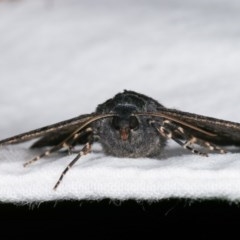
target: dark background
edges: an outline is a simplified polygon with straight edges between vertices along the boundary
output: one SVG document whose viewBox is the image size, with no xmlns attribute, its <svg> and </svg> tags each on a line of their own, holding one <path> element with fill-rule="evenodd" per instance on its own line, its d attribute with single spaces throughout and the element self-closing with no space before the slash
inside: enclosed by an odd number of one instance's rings
<svg viewBox="0 0 240 240">
<path fill-rule="evenodd" d="M 109 199 L 105 199 L 100 201 L 66 201 L 48 202 L 25 205 L 18 205 L 2 203 L 0 207 L 1 220 L 1 236 L 28 237 L 35 236 L 48 236 L 50 233 L 60 237 L 67 237 L 74 236 L 78 239 L 88 239 L 89 237 L 100 238 L 113 237 L 114 240 L 117 237 L 124 238 L 131 235 L 136 237 L 147 236 L 147 237 L 154 236 L 159 239 L 164 236 L 171 237 L 185 237 L 203 239 L 219 237 L 229 237 L 234 236 L 238 239 L 238 234 L 240 227 L 240 208 L 238 204 L 215 199 L 211 200 L 171 199 L 153 202 L 139 201 L 132 200 L 122 201 L 114 201 Z M 2 231 L 10 227 L 11 230 Z M 87 237 L 81 238 L 84 233 Z"/>
</svg>

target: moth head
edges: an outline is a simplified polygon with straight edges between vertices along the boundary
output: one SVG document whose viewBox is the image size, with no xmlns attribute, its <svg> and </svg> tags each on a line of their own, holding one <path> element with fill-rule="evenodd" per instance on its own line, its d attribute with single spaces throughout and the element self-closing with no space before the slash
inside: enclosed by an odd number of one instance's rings
<svg viewBox="0 0 240 240">
<path fill-rule="evenodd" d="M 116 114 L 117 115 L 112 118 L 111 126 L 112 124 L 112 128 L 119 132 L 120 136 L 120 138 L 124 141 L 126 141 L 129 137 L 129 136 L 132 131 L 136 131 L 139 127 L 139 121 L 137 117 L 135 115 L 134 117 L 134 112 L 136 112 L 136 107 L 132 105 L 128 105 L 124 104 L 125 105 L 119 105 L 115 107 L 114 111 Z"/>
</svg>

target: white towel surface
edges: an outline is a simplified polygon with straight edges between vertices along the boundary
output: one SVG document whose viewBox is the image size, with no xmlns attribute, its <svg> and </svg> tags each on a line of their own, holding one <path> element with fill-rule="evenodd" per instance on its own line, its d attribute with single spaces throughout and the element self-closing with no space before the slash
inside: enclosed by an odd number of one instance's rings
<svg viewBox="0 0 240 240">
<path fill-rule="evenodd" d="M 94 111 L 96 106 L 124 89 L 134 90 L 153 97 L 166 106 L 204 115 L 240 122 L 239 102 L 240 90 L 240 14 L 240 2 L 232 0 L 184 1 L 164 0 L 123 0 L 119 1 L 105 0 L 101 1 L 93 0 L 55 0 L 49 1 L 37 0 L 0 1 L 0 135 L 1 139 L 36 128 Z M 66 156 L 60 153 L 41 160 L 25 169 L 22 165 L 42 150 L 28 150 L 28 143 L 0 148 L 0 202 L 33 202 L 63 199 L 139 199 L 156 200 L 173 197 L 200 199 L 219 198 L 234 201 L 240 201 L 240 150 L 236 148 L 224 155 L 210 154 L 208 158 L 194 155 L 170 141 L 161 159 L 139 159 L 117 158 L 104 155 L 99 145 L 95 145 L 92 153 L 84 157 L 67 173 L 57 191 L 52 190 L 62 171 L 75 155 Z"/>
</svg>

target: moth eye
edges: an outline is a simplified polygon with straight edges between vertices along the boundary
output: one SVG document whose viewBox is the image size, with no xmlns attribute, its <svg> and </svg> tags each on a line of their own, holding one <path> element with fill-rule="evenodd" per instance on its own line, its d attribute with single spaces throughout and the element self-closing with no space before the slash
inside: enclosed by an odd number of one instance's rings
<svg viewBox="0 0 240 240">
<path fill-rule="evenodd" d="M 131 116 L 129 119 L 129 125 L 130 129 L 136 130 L 137 128 L 138 130 L 139 124 L 138 120 L 135 116 Z"/>
<path fill-rule="evenodd" d="M 112 121 L 112 125 L 114 129 L 119 130 L 120 128 L 120 120 L 121 122 L 120 118 L 115 116 L 116 117 L 113 117 Z"/>
</svg>

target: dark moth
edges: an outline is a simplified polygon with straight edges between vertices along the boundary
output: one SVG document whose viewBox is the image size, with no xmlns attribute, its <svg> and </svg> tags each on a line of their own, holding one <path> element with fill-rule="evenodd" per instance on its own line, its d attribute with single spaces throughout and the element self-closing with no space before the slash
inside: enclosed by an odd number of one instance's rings
<svg viewBox="0 0 240 240">
<path fill-rule="evenodd" d="M 92 144 L 97 141 L 102 145 L 104 151 L 107 155 L 111 155 L 119 157 L 152 157 L 159 156 L 168 139 L 171 139 L 180 145 L 196 154 L 208 156 L 204 149 L 222 153 L 226 152 L 219 146 L 233 145 L 240 146 L 240 124 L 232 122 L 185 112 L 173 109 L 166 108 L 155 100 L 149 97 L 139 93 L 125 90 L 124 92 L 116 95 L 98 106 L 95 112 L 89 114 L 81 115 L 75 118 L 34 130 L 15 136 L 0 141 L 0 145 L 15 144 L 34 139 L 38 140 L 30 147 L 35 148 L 48 147 L 46 151 L 24 164 L 26 166 L 54 152 L 64 149 L 72 150 L 76 145 L 83 145 L 82 149 L 65 169 L 54 187 L 55 190 L 60 183 L 65 174 L 81 156 L 85 155 L 91 151 Z M 196 146 L 203 148 L 197 151 Z"/>
</svg>

